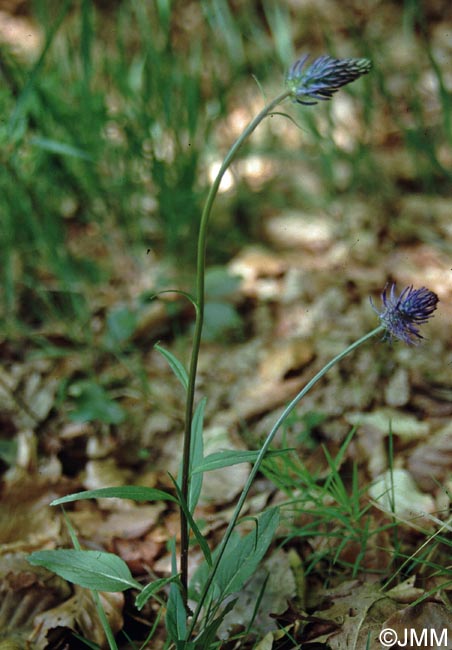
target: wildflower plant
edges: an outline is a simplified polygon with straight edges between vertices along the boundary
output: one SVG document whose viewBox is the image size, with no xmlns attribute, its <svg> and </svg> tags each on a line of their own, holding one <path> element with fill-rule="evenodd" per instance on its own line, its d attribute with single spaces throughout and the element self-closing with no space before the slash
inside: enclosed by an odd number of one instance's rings
<svg viewBox="0 0 452 650">
<path fill-rule="evenodd" d="M 174 480 L 174 494 L 140 486 L 113 487 L 73 494 L 56 500 L 52 505 L 59 505 L 82 499 L 106 497 L 130 498 L 138 501 L 161 500 L 176 502 L 180 510 L 181 527 L 179 569 L 174 543 L 172 547 L 172 575 L 143 586 L 133 579 L 126 565 L 113 554 L 80 550 L 74 535 L 74 550 L 41 551 L 30 555 L 30 562 L 43 565 L 75 583 L 95 590 L 116 591 L 132 588 L 139 589 L 136 604 L 139 609 L 162 588 L 169 588 L 166 622 L 169 641 L 179 650 L 199 650 L 213 646 L 221 622 L 234 605 L 232 595 L 238 592 L 257 567 L 272 540 L 278 524 L 278 508 L 271 508 L 260 516 L 254 531 L 242 538 L 236 537 L 234 530 L 253 482 L 265 458 L 270 453 L 270 446 L 278 430 L 301 400 L 332 367 L 357 348 L 378 334 L 388 339 L 398 338 L 411 345 L 422 338 L 418 328 L 427 322 L 437 307 L 438 297 L 423 286 L 420 290 L 406 287 L 398 297 L 393 284 L 388 296 L 386 289 L 382 293 L 383 309 L 377 311 L 380 321 L 379 325 L 350 345 L 325 365 L 288 404 L 268 434 L 260 450 L 247 452 L 231 451 L 204 457 L 202 435 L 205 398 L 195 405 L 195 385 L 204 316 L 206 247 L 208 225 L 214 203 L 222 178 L 243 144 L 264 119 L 287 98 L 306 106 L 330 99 L 340 88 L 370 71 L 371 65 L 368 59 L 319 57 L 308 67 L 306 54 L 292 65 L 287 76 L 285 89 L 265 106 L 248 125 L 229 150 L 208 194 L 200 222 L 197 255 L 196 296 L 192 299 L 196 317 L 190 365 L 188 372 L 176 357 L 159 347 L 186 391 L 184 443 L 180 476 Z M 212 553 L 195 520 L 195 509 L 201 492 L 203 472 L 232 465 L 252 461 L 253 466 L 219 546 Z M 204 561 L 189 584 L 188 575 L 189 545 L 193 540 L 198 544 L 204 556 Z M 111 648 L 116 648 L 116 643 L 106 624 L 106 633 Z"/>
</svg>

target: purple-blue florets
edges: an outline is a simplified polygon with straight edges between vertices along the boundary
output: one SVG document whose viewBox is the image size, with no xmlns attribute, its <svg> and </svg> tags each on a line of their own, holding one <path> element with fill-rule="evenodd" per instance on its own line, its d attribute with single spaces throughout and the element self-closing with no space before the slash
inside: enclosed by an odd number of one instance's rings
<svg viewBox="0 0 452 650">
<path fill-rule="evenodd" d="M 384 308 L 380 311 L 374 307 L 371 299 L 372 306 L 379 316 L 382 324 L 386 329 L 386 338 L 397 338 L 409 344 L 417 344 L 423 337 L 419 332 L 418 326 L 426 323 L 436 309 L 439 298 L 435 293 L 426 288 L 414 289 L 412 285 L 404 288 L 398 297 L 395 293 L 395 284 L 393 283 L 388 296 L 386 286 L 381 296 Z"/>
<path fill-rule="evenodd" d="M 295 62 L 289 70 L 286 81 L 293 97 L 298 103 L 306 105 L 316 104 L 318 100 L 329 100 L 339 88 L 353 81 L 362 75 L 368 73 L 372 65 L 370 60 L 363 58 L 353 58 L 337 59 L 327 55 L 319 56 L 307 69 L 303 69 L 310 54 L 306 54 Z M 306 97 L 315 101 L 306 101 Z"/>
</svg>

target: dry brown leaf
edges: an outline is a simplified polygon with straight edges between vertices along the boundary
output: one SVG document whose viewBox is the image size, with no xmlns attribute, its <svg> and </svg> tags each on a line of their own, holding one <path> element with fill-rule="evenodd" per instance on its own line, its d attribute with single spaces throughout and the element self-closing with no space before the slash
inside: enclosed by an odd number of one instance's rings
<svg viewBox="0 0 452 650">
<path fill-rule="evenodd" d="M 410 456 L 407 464 L 410 472 L 420 487 L 427 491 L 438 489 L 439 486 L 444 485 L 447 479 L 451 476 L 452 470 L 452 424 L 449 423 L 438 431 L 425 443 L 418 446 Z"/>
<path fill-rule="evenodd" d="M 309 640 L 327 644 L 331 650 L 381 650 L 381 645 L 378 641 L 378 634 L 382 628 L 382 623 L 396 608 L 396 604 L 382 592 L 378 584 L 362 583 L 358 581 L 344 582 L 337 590 L 324 590 L 325 604 L 330 603 L 329 607 L 315 612 L 318 623 L 310 625 L 309 633 Z M 324 634 L 321 621 L 335 623 L 335 629 Z M 317 625 L 321 635 L 314 636 Z"/>
<path fill-rule="evenodd" d="M 159 502 L 147 505 L 137 504 L 129 500 L 125 500 L 109 499 L 111 508 L 119 506 L 118 510 L 105 514 L 104 509 L 85 504 L 79 506 L 79 510 L 71 512 L 70 517 L 76 528 L 85 539 L 89 539 L 103 546 L 108 544 L 112 538 L 136 539 L 146 534 L 152 526 L 156 524 L 162 512 L 166 507 L 165 503 Z M 105 503 L 106 499 L 101 499 L 101 507 Z"/>
<path fill-rule="evenodd" d="M 250 247 L 245 249 L 230 262 L 229 269 L 232 273 L 243 278 L 241 289 L 244 295 L 252 297 L 259 297 L 265 299 L 272 297 L 276 297 L 280 295 L 281 278 L 285 271 L 287 266 L 281 257 L 257 247 Z"/>
<path fill-rule="evenodd" d="M 56 511 L 47 505 L 58 495 L 51 484 L 37 476 L 28 476 L 23 473 L 14 472 L 15 481 L 5 486 L 2 496 L 2 506 L 0 510 L 0 555 L 13 552 L 28 551 L 41 548 L 49 543 L 53 543 L 59 536 L 61 528 L 61 519 Z"/>
<path fill-rule="evenodd" d="M 43 41 L 43 35 L 38 25 L 27 16 L 17 15 L 12 15 L 11 8 L 8 3 L 2 3 L 2 9 L 0 12 L 0 42 L 7 44 L 18 57 L 31 62 L 36 58 L 41 50 Z"/>
<path fill-rule="evenodd" d="M 27 561 L 25 553 L 17 553 L 0 558 L 0 633 L 13 632 L 23 636 L 27 634 L 31 628 L 35 616 L 47 609 L 66 599 L 71 595 L 72 591 L 67 582 L 43 568 L 30 565 Z"/>
<path fill-rule="evenodd" d="M 91 460 L 86 463 L 85 476 L 83 482 L 84 488 L 91 490 L 107 487 L 124 485 L 130 482 L 131 476 L 131 471 L 119 467 L 114 458 L 108 458 L 104 460 Z M 104 500 L 108 509 L 108 500 Z"/>
<path fill-rule="evenodd" d="M 414 517 L 417 519 L 426 513 L 433 513 L 435 510 L 435 502 L 429 494 L 421 493 L 408 470 L 394 468 L 382 475 L 373 483 L 369 489 L 369 494 L 383 509 L 389 513 L 393 513 L 404 518 L 409 518 Z"/>
<path fill-rule="evenodd" d="M 370 413 L 359 412 L 350 414 L 345 417 L 350 424 L 360 427 L 362 425 L 369 425 L 376 428 L 383 434 L 389 435 L 390 430 L 395 435 L 406 441 L 411 441 L 425 436 L 429 433 L 430 427 L 429 423 L 420 420 L 414 416 L 391 408 L 379 408 Z"/>
<path fill-rule="evenodd" d="M 255 645 L 255 650 L 272 650 L 273 646 L 273 642 L 285 638 L 286 634 L 290 635 L 292 626 L 288 626 L 288 627 L 281 629 L 270 631 L 266 634 L 262 640 Z"/>
<path fill-rule="evenodd" d="M 274 409 L 284 404 L 294 397 L 304 384 L 304 380 L 297 377 L 278 382 L 257 381 L 249 385 L 244 390 L 234 403 L 233 407 L 237 420 L 246 420 L 257 416 Z"/>
<path fill-rule="evenodd" d="M 423 602 L 414 606 L 410 606 L 391 615 L 383 624 L 383 628 L 389 628 L 395 631 L 400 643 L 393 646 L 394 648 L 407 647 L 421 647 L 425 650 L 443 650 L 448 647 L 447 638 L 452 639 L 452 618 L 450 609 L 441 603 L 429 602 Z M 423 639 L 422 643 L 418 643 L 419 639 Z M 445 646 L 444 639 L 447 641 Z"/>
<path fill-rule="evenodd" d="M 334 241 L 334 234 L 333 221 L 324 215 L 307 214 L 299 212 L 290 212 L 284 214 L 271 217 L 265 223 L 264 228 L 264 232 L 271 244 L 277 247 L 288 248 L 307 249 L 316 252 L 325 252 Z"/>
<path fill-rule="evenodd" d="M 134 575 L 141 574 L 148 571 L 153 565 L 156 558 L 167 545 L 156 541 L 150 533 L 144 540 L 128 539 L 115 539 L 113 542 L 113 552 L 121 557 L 127 564 Z"/>
<path fill-rule="evenodd" d="M 415 587 L 416 575 L 413 575 L 403 582 L 397 585 L 389 591 L 387 593 L 388 596 L 400 603 L 409 604 L 407 603 L 412 603 L 422 596 L 424 592 L 422 588 Z"/>
<path fill-rule="evenodd" d="M 241 492 L 248 477 L 249 471 L 249 463 L 243 463 L 204 473 L 203 478 L 203 486 L 200 501 L 201 506 L 214 503 L 226 503 L 231 501 Z M 204 456 L 224 450 L 228 450 L 237 449 L 231 438 L 227 429 L 221 426 L 207 427 L 204 431 Z"/>
<path fill-rule="evenodd" d="M 33 649 L 38 650 L 51 650 L 56 647 L 63 647 L 63 639 L 73 639 L 72 632 L 76 632 L 92 642 L 96 643 L 102 648 L 108 647 L 104 631 L 98 616 L 94 600 L 90 591 L 75 586 L 75 594 L 63 603 L 38 615 L 35 619 L 33 632 L 29 640 L 33 642 Z M 117 633 L 123 626 L 122 610 L 124 603 L 124 595 L 120 593 L 107 593 L 99 592 L 99 596 L 113 634 Z"/>
<path fill-rule="evenodd" d="M 312 343 L 304 339 L 293 339 L 291 340 L 280 340 L 268 346 L 265 352 L 264 357 L 259 365 L 258 371 L 260 379 L 264 382 L 274 381 L 275 382 L 283 380 L 289 372 L 300 371 L 314 358 L 314 351 Z"/>
<path fill-rule="evenodd" d="M 401 367 L 395 370 L 394 374 L 390 378 L 385 388 L 385 401 L 388 406 L 395 407 L 405 406 L 409 402 L 410 396 L 410 381 L 409 374 L 406 368 Z"/>
</svg>

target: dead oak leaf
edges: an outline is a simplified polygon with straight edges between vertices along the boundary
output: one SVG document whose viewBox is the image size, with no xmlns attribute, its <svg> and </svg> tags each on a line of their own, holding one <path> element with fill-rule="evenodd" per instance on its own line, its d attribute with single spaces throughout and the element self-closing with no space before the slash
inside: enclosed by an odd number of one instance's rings
<svg viewBox="0 0 452 650">
<path fill-rule="evenodd" d="M 408 460 L 408 468 L 412 476 L 422 489 L 427 491 L 437 489 L 439 485 L 444 484 L 450 474 L 450 469 L 452 465 L 452 423 L 448 423 L 437 432 L 423 444 L 419 445 L 411 455 Z"/>
<path fill-rule="evenodd" d="M 396 632 L 400 643 L 393 646 L 393 648 L 410 647 L 410 643 L 420 646 L 417 640 L 422 640 L 422 650 L 440 650 L 444 648 L 444 639 L 452 638 L 452 628 L 451 611 L 443 603 L 429 602 L 423 602 L 416 605 L 407 607 L 392 614 L 382 625 L 383 629 L 390 628 Z"/>
<path fill-rule="evenodd" d="M 374 650 L 381 650 L 381 646 L 378 642 L 378 634 L 382 627 L 382 622 L 396 610 L 397 604 L 385 595 L 377 584 L 363 583 L 357 580 L 345 583 L 335 590 L 325 590 L 323 594 L 326 602 L 330 603 L 329 607 L 313 613 L 318 623 L 319 636 L 314 637 L 315 627 L 310 626 L 309 635 L 309 640 L 327 644 L 333 650 L 363 650 L 367 648 Z M 328 632 L 324 633 L 324 622 L 329 622 L 331 626 Z"/>
<path fill-rule="evenodd" d="M 73 632 L 77 633 L 104 648 L 108 647 L 103 628 L 98 616 L 92 593 L 75 585 L 75 592 L 73 596 L 61 604 L 38 615 L 34 621 L 34 629 L 29 638 L 36 650 L 50 650 L 59 644 L 63 647 L 66 636 L 68 641 L 73 638 Z M 122 610 L 125 596 L 121 593 L 107 593 L 99 592 L 99 596 L 113 634 L 119 632 L 123 625 Z"/>
</svg>

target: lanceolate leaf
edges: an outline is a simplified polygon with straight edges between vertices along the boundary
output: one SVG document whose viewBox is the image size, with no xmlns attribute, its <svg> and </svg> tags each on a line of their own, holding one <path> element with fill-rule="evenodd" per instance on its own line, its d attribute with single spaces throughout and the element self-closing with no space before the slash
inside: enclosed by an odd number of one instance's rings
<svg viewBox="0 0 452 650">
<path fill-rule="evenodd" d="M 170 592 L 167 605 L 167 610 L 165 622 L 169 637 L 176 644 L 176 648 L 185 647 L 183 644 L 180 644 L 181 641 L 185 641 L 187 635 L 186 612 L 180 589 L 180 585 L 173 581 L 170 586 Z M 172 572 L 173 576 L 177 578 L 177 563 L 174 539 L 170 540 Z"/>
<path fill-rule="evenodd" d="M 27 557 L 30 564 L 44 567 L 69 581 L 89 589 L 110 592 L 117 592 L 132 588 L 142 589 L 142 585 L 134 580 L 126 563 L 120 558 L 114 554 L 91 550 L 60 549 L 56 550 L 39 551 L 34 553 Z"/>
<path fill-rule="evenodd" d="M 190 461 L 191 468 L 195 467 L 203 462 L 203 455 L 204 451 L 203 440 L 203 428 L 204 412 L 207 399 L 203 398 L 198 404 L 193 417 L 192 424 L 191 452 Z M 202 487 L 203 477 L 201 472 L 193 476 L 193 472 L 190 470 L 190 477 L 188 501 L 189 512 L 193 514 L 195 508 L 198 502 Z"/>
<path fill-rule="evenodd" d="M 158 579 L 146 585 L 142 590 L 135 600 L 135 604 L 138 610 L 141 610 L 151 597 L 163 588 L 163 587 L 172 582 L 178 581 L 178 576 L 170 576 L 172 577 Z"/>
<path fill-rule="evenodd" d="M 187 504 L 178 485 L 176 480 L 170 475 L 174 483 L 175 487 L 179 500 L 178 502 L 186 517 L 189 525 L 199 544 L 207 563 L 211 566 L 212 560 L 209 546 L 205 538 L 204 538 L 188 508 Z"/>
<path fill-rule="evenodd" d="M 221 613 L 218 617 L 212 620 L 203 630 L 196 639 L 197 647 L 209 648 L 214 641 L 216 636 L 216 634 L 225 617 L 234 607 L 237 601 L 237 598 L 229 601 L 224 608 Z"/>
<path fill-rule="evenodd" d="M 205 457 L 200 464 L 196 464 L 193 471 L 194 474 L 215 470 L 226 467 L 247 462 L 254 463 L 258 457 L 259 451 L 226 450 L 226 451 L 215 452 Z M 270 451 L 265 455 L 265 458 L 282 455 L 294 450 L 291 448 L 286 448 L 286 449 Z"/>
<path fill-rule="evenodd" d="M 245 536 L 236 538 L 232 543 L 228 545 L 220 563 L 213 584 L 217 588 L 223 599 L 230 594 L 238 592 L 249 577 L 253 574 L 268 548 L 273 538 L 279 522 L 279 508 L 271 508 L 262 514 L 259 518 L 255 529 Z"/>
<path fill-rule="evenodd" d="M 54 506 L 80 500 L 99 498 L 112 498 L 129 499 L 140 502 L 160 500 L 167 501 L 178 502 L 176 498 L 170 494 L 161 490 L 144 486 L 117 486 L 79 492 L 62 497 L 52 501 L 50 505 Z"/>
<path fill-rule="evenodd" d="M 185 390 L 187 390 L 189 381 L 188 374 L 185 368 L 179 360 L 169 351 L 162 347 L 158 343 L 153 346 L 163 355 L 167 361 L 176 377 L 178 378 Z"/>
</svg>

